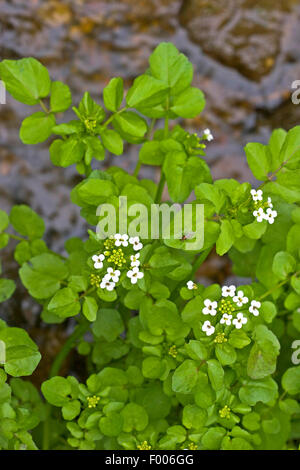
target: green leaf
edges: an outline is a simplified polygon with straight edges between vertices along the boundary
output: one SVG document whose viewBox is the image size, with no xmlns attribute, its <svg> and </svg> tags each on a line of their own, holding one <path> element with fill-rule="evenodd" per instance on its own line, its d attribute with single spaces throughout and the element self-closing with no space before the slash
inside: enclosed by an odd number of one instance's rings
<svg viewBox="0 0 300 470">
<path fill-rule="evenodd" d="M 270 170 L 270 163 L 267 152 L 267 147 L 262 144 L 258 143 L 248 143 L 244 149 L 247 157 L 248 164 L 252 172 L 256 179 L 263 181 L 265 181 Z"/>
<path fill-rule="evenodd" d="M 62 112 L 66 110 L 71 106 L 72 102 L 72 97 L 71 92 L 69 87 L 60 81 L 56 81 L 51 83 L 51 89 L 50 106 L 51 112 L 55 113 Z"/>
<path fill-rule="evenodd" d="M 197 382 L 197 370 L 196 363 L 191 360 L 185 360 L 175 371 L 172 378 L 172 389 L 174 392 L 186 394 L 191 392 L 195 386 Z"/>
<path fill-rule="evenodd" d="M 266 377 L 266 378 L 258 380 L 246 380 L 243 385 L 240 389 L 239 393 L 239 397 L 242 402 L 253 406 L 258 402 L 269 403 L 277 397 L 278 389 L 276 382 L 270 377 Z"/>
<path fill-rule="evenodd" d="M 27 237 L 32 240 L 33 239 L 40 238 L 43 236 L 45 229 L 45 225 L 43 220 L 29 207 L 25 205 L 17 205 L 12 208 L 10 215 L 10 221 L 13 227 L 16 231 L 22 235 Z"/>
<path fill-rule="evenodd" d="M 119 413 L 115 412 L 111 412 L 108 417 L 102 417 L 99 422 L 100 431 L 106 436 L 111 436 L 109 437 L 117 436 L 121 433 L 123 424 L 123 419 L 121 415 Z"/>
<path fill-rule="evenodd" d="M 81 405 L 79 400 L 72 400 L 65 404 L 62 408 L 62 414 L 64 419 L 67 420 L 71 421 L 79 415 L 81 409 Z"/>
<path fill-rule="evenodd" d="M 242 230 L 248 238 L 256 240 L 256 239 L 260 239 L 265 232 L 267 228 L 268 224 L 267 221 L 263 220 L 262 222 L 257 222 L 257 220 L 256 220 L 251 223 L 243 226 Z"/>
<path fill-rule="evenodd" d="M 159 141 L 147 141 L 149 142 L 145 142 L 141 149 L 139 153 L 139 159 L 143 164 L 152 165 L 161 165 L 163 162 L 164 158 L 164 154 L 161 150 Z"/>
<path fill-rule="evenodd" d="M 140 116 L 136 113 L 132 111 L 126 111 L 115 115 L 113 121 L 113 125 L 115 129 L 119 132 L 122 137 L 131 143 L 138 143 L 144 136 L 147 131 L 147 124 L 145 120 Z"/>
<path fill-rule="evenodd" d="M 228 342 L 231 345 L 235 348 L 241 349 L 245 347 L 249 344 L 250 344 L 251 340 L 247 335 L 242 329 L 238 330 L 237 328 L 230 333 Z"/>
<path fill-rule="evenodd" d="M 4 231 L 8 226 L 9 224 L 9 219 L 8 215 L 4 211 L 0 209 L 0 232 Z"/>
<path fill-rule="evenodd" d="M 268 147 L 271 157 L 271 166 L 270 168 L 272 172 L 276 171 L 280 166 L 283 162 L 282 158 L 283 154 L 280 154 L 282 146 L 286 138 L 287 134 L 287 132 L 283 129 L 277 129 L 273 131 L 269 140 Z"/>
<path fill-rule="evenodd" d="M 173 201 L 181 203 L 187 199 L 196 185 L 204 181 L 211 182 L 211 177 L 209 169 L 204 161 L 197 157 L 191 157 L 187 159 L 186 153 L 182 151 L 172 151 L 166 154 L 163 166 L 163 170 L 165 174 L 168 186 L 169 193 Z"/>
<path fill-rule="evenodd" d="M 62 377 L 54 377 L 42 383 L 41 388 L 42 392 L 46 399 L 49 403 L 55 406 L 61 407 L 67 405 L 70 400 L 71 399 L 67 396 L 71 394 L 71 386 L 68 380 Z"/>
<path fill-rule="evenodd" d="M 15 282 L 13 280 L 0 278 L 0 303 L 5 301 L 9 299 L 13 294 L 16 288 Z"/>
<path fill-rule="evenodd" d="M 3 341 L 5 345 L 5 358 L 4 369 L 6 373 L 15 377 L 22 376 L 27 376 L 32 374 L 41 359 L 41 356 L 36 345 L 25 331 L 19 328 L 4 328 L 0 330 L 0 341 Z"/>
<path fill-rule="evenodd" d="M 296 366 L 290 368 L 286 370 L 282 377 L 282 385 L 283 389 L 289 393 L 291 395 L 295 395 L 300 393 L 300 366 Z"/>
<path fill-rule="evenodd" d="M 101 131 L 101 138 L 104 146 L 107 150 L 116 155 L 121 155 L 123 152 L 123 141 L 119 134 L 116 131 L 108 129 L 104 129 L 106 130 Z"/>
<path fill-rule="evenodd" d="M 295 271 L 296 266 L 296 262 L 293 256 L 286 252 L 282 251 L 281 251 L 277 253 L 276 254 L 273 261 L 272 269 L 275 275 L 279 277 L 279 279 L 286 279 L 286 278 L 290 273 Z"/>
<path fill-rule="evenodd" d="M 59 139 L 54 140 L 49 148 L 50 156 L 52 163 L 57 166 L 66 167 L 81 161 L 84 155 L 85 151 L 85 147 L 84 143 L 76 137 L 69 137 L 67 140 L 63 141 Z"/>
<path fill-rule="evenodd" d="M 183 408 L 182 423 L 187 429 L 199 429 L 205 425 L 207 418 L 207 413 L 205 409 L 201 408 L 200 408 L 196 405 L 188 404 Z"/>
<path fill-rule="evenodd" d="M 221 442 L 226 433 L 225 429 L 221 427 L 213 427 L 207 431 L 203 436 L 201 442 L 205 449 L 210 450 L 217 450 L 220 448 Z"/>
<path fill-rule="evenodd" d="M 205 106 L 205 100 L 204 95 L 202 91 L 196 88 L 191 87 L 183 91 L 173 99 L 173 104 L 171 107 L 171 111 L 173 112 L 178 116 L 185 118 L 193 118 L 201 113 Z"/>
<path fill-rule="evenodd" d="M 217 360 L 213 359 L 212 359 L 208 361 L 207 360 L 208 371 L 208 375 L 212 386 L 215 391 L 218 391 L 222 389 L 224 385 L 224 370 L 221 365 Z"/>
<path fill-rule="evenodd" d="M 216 356 L 222 365 L 229 365 L 233 364 L 236 360 L 237 359 L 237 355 L 234 349 L 231 345 L 227 343 L 222 343 L 224 344 L 217 344 L 215 350 Z"/>
<path fill-rule="evenodd" d="M 142 366 L 142 373 L 145 378 L 152 379 L 156 379 L 160 378 L 163 373 L 165 369 L 165 367 L 160 357 L 150 356 L 150 357 L 146 357 L 143 361 Z"/>
<path fill-rule="evenodd" d="M 282 145 L 280 153 L 279 158 L 281 162 L 288 162 L 287 167 L 291 164 L 300 160 L 300 126 L 296 126 L 289 130 L 286 137 L 284 142 Z"/>
<path fill-rule="evenodd" d="M 180 53 L 172 43 L 161 42 L 156 48 L 149 59 L 151 73 L 153 77 L 164 82 L 170 89 L 173 94 L 177 94 L 186 88 L 191 84 L 193 76 L 193 67 L 185 55 Z"/>
<path fill-rule="evenodd" d="M 59 290 L 60 286 L 60 282 L 66 278 L 68 274 L 68 271 L 63 261 L 56 256 L 51 254 L 45 253 L 32 258 L 30 264 L 26 263 L 19 270 L 20 277 L 24 285 L 32 296 L 42 300 L 50 297 L 55 294 L 55 292 Z"/>
<path fill-rule="evenodd" d="M 105 107 L 109 110 L 113 112 L 116 112 L 119 108 L 122 102 L 123 98 L 123 82 L 122 78 L 118 77 L 119 78 L 114 78 L 110 80 L 109 84 L 103 89 L 103 98 Z"/>
<path fill-rule="evenodd" d="M 52 298 L 49 303 L 47 308 L 50 312 L 59 317 L 64 318 L 75 316 L 80 312 L 81 306 L 79 300 L 78 294 L 68 287 L 66 287 L 57 291 Z"/>
<path fill-rule="evenodd" d="M 232 246 L 234 242 L 234 233 L 232 225 L 230 221 L 225 219 L 226 220 L 221 220 L 221 231 L 216 243 L 216 250 L 218 255 L 222 256 L 229 251 L 229 250 Z"/>
<path fill-rule="evenodd" d="M 148 423 L 148 417 L 147 413 L 143 407 L 135 403 L 132 402 L 127 404 L 121 412 L 121 416 L 123 417 L 123 431 L 126 432 L 130 432 L 130 433 L 134 430 L 141 431 L 147 427 Z"/>
<path fill-rule="evenodd" d="M 254 333 L 255 342 L 249 354 L 247 366 L 247 374 L 253 379 L 260 379 L 272 374 L 276 369 L 276 362 L 280 349 L 280 344 L 275 335 L 264 325 L 260 325 L 255 328 Z"/>
<path fill-rule="evenodd" d="M 40 98 L 46 97 L 49 93 L 51 84 L 49 74 L 47 70 L 40 62 L 33 58 L 26 58 L 19 60 L 3 60 L 0 64 L 0 77 L 5 83 L 7 91 L 17 100 L 28 105 L 33 105 L 37 104 Z"/>
<path fill-rule="evenodd" d="M 224 192 L 214 185 L 206 183 L 202 183 L 196 187 L 195 190 L 195 194 L 197 198 L 201 200 L 204 199 L 208 200 L 208 201 L 212 202 L 216 209 L 216 212 L 219 214 L 226 201 L 225 195 Z"/>
<path fill-rule="evenodd" d="M 105 309 L 100 309 L 97 318 L 92 327 L 92 331 L 96 337 L 104 337 L 107 341 L 111 342 L 115 340 L 124 330 L 124 326 L 123 321 L 118 311 L 113 309 Z"/>
<path fill-rule="evenodd" d="M 88 204 L 93 206 L 97 206 L 105 202 L 109 197 L 117 195 L 117 189 L 115 185 L 111 181 L 98 178 L 88 178 L 74 188 L 71 194 L 71 200 L 75 203 L 81 206 Z"/>
<path fill-rule="evenodd" d="M 84 299 L 82 311 L 84 315 L 90 322 L 94 322 L 95 321 L 97 317 L 98 305 L 95 299 L 92 297 L 87 296 Z"/>
<path fill-rule="evenodd" d="M 154 78 L 149 75 L 142 75 L 135 79 L 133 85 L 129 90 L 126 97 L 126 102 L 129 107 L 137 108 L 145 106 L 151 107 L 161 103 L 167 95 L 168 87 L 163 81 L 158 80 Z"/>
<path fill-rule="evenodd" d="M 35 144 L 46 141 L 51 134 L 53 126 L 56 124 L 55 118 L 53 114 L 46 114 L 43 112 L 37 112 L 23 120 L 20 130 L 20 137 L 21 141 L 25 144 Z"/>
</svg>

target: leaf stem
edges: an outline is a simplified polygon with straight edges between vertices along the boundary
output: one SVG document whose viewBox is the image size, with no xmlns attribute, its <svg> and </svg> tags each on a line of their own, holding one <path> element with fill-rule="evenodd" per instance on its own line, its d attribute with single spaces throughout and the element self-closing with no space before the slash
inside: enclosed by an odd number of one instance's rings
<svg viewBox="0 0 300 470">
<path fill-rule="evenodd" d="M 40 105 L 45 113 L 48 114 L 49 114 L 50 111 L 49 110 L 42 100 L 41 98 L 39 101 Z"/>
<path fill-rule="evenodd" d="M 134 177 L 137 177 L 141 168 L 142 163 L 140 162 L 142 161 L 138 160 L 134 171 L 133 174 Z"/>
<path fill-rule="evenodd" d="M 90 324 L 86 321 L 85 321 L 78 325 L 77 325 L 70 337 L 67 340 L 56 357 L 51 367 L 50 371 L 49 378 L 51 378 L 59 374 L 62 364 L 69 353 L 78 339 L 80 339 L 88 329 Z"/>
<path fill-rule="evenodd" d="M 211 252 L 211 248 L 207 248 L 206 250 L 202 252 L 198 258 L 196 260 L 193 265 L 192 271 L 190 277 L 192 279 L 196 273 L 199 268 Z"/>
<path fill-rule="evenodd" d="M 166 178 L 162 168 L 161 170 L 161 174 L 159 183 L 155 199 L 155 203 L 160 203 L 161 201 L 162 196 L 166 179 Z M 169 132 L 169 119 L 168 115 L 165 119 L 164 130 L 164 136 L 165 140 L 168 136 Z"/>
</svg>

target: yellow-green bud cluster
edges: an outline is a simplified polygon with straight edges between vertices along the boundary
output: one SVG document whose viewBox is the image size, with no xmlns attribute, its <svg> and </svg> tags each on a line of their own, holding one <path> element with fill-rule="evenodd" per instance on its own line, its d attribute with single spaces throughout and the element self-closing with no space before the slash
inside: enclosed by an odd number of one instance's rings
<svg viewBox="0 0 300 470">
<path fill-rule="evenodd" d="M 96 407 L 100 400 L 100 397 L 99 397 L 95 395 L 94 396 L 88 397 L 87 398 L 88 404 L 88 408 L 96 408 Z"/>
<path fill-rule="evenodd" d="M 192 442 L 188 444 L 188 449 L 191 450 L 197 450 L 198 447 L 196 443 Z"/>
<path fill-rule="evenodd" d="M 233 314 L 234 310 L 235 312 L 235 307 L 233 303 L 228 299 L 222 299 L 218 307 L 218 311 L 222 314 Z"/>
<path fill-rule="evenodd" d="M 215 338 L 214 341 L 214 343 L 223 344 L 221 343 L 227 342 L 227 338 L 226 338 L 224 333 L 218 333 Z"/>
<path fill-rule="evenodd" d="M 96 120 L 93 120 L 85 119 L 84 124 L 86 128 L 86 130 L 90 133 L 94 133 L 97 123 Z"/>
<path fill-rule="evenodd" d="M 178 353 L 176 346 L 177 345 L 174 345 L 170 347 L 168 353 L 171 357 L 176 358 Z"/>
<path fill-rule="evenodd" d="M 152 446 L 151 448 L 151 444 L 150 446 L 146 440 L 141 443 L 142 444 L 137 445 L 138 450 L 151 450 Z"/>
<path fill-rule="evenodd" d="M 120 248 L 116 249 L 113 249 L 108 259 L 108 262 L 110 262 L 114 263 L 117 267 L 121 267 L 126 264 L 126 260 L 122 249 Z"/>
<path fill-rule="evenodd" d="M 91 286 L 96 286 L 98 287 L 101 281 L 101 277 L 98 275 L 92 273 L 90 276 L 90 282 Z"/>
<path fill-rule="evenodd" d="M 221 409 L 219 410 L 219 414 L 221 418 L 230 419 L 231 413 L 231 409 L 226 405 Z"/>
</svg>

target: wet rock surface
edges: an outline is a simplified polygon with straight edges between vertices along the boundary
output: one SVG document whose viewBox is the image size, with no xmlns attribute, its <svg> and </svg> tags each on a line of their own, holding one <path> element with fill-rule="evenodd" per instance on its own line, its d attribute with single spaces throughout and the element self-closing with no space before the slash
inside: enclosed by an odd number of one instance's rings
<svg viewBox="0 0 300 470">
<path fill-rule="evenodd" d="M 111 77 L 121 75 L 128 88 L 135 76 L 145 70 L 149 54 L 160 41 L 171 41 L 188 56 L 195 66 L 194 84 L 202 89 L 206 96 L 207 104 L 203 115 L 184 123 L 189 130 L 200 133 L 206 126 L 211 128 L 216 139 L 208 145 L 207 156 L 215 178 L 234 177 L 241 181 L 254 181 L 246 165 L 243 147 L 249 141 L 267 141 L 271 130 L 276 127 L 288 128 L 300 122 L 300 107 L 291 103 L 291 83 L 300 78 L 300 6 L 297 0 L 284 0 L 280 1 L 228 0 L 225 4 L 220 0 L 71 0 L 1 0 L 0 5 L 0 58 L 14 59 L 33 55 L 49 68 L 52 79 L 65 81 L 70 87 L 75 105 L 85 90 L 89 91 L 96 100 L 100 100 L 100 92 Z M 8 95 L 6 105 L 0 105 L 0 207 L 8 211 L 13 204 L 26 203 L 33 207 L 46 221 L 46 240 L 52 248 L 63 252 L 63 241 L 70 236 L 86 237 L 86 227 L 80 218 L 78 208 L 72 205 L 69 198 L 69 191 L 80 179 L 73 167 L 66 169 L 53 167 L 49 160 L 48 145 L 25 146 L 19 142 L 18 131 L 22 119 L 35 110 L 16 102 Z M 0 315 L 15 324 L 32 328 L 34 337 L 38 338 L 42 348 L 48 343 L 47 334 L 41 332 L 38 319 L 39 306 L 33 304 L 27 297 L 24 288 L 19 285 L 13 300 L 0 305 Z M 230 275 L 230 265 L 225 259 L 220 262 L 212 254 L 199 273 L 200 278 L 221 282 Z M 95 167 L 106 167 L 112 164 L 121 165 L 130 171 L 134 168 L 138 150 L 127 148 L 122 157 L 108 156 L 103 164 L 96 161 Z M 17 267 L 12 257 L 12 250 L 6 248 L 3 261 L 5 277 L 17 278 Z M 150 168 L 144 167 L 140 175 L 158 177 Z M 71 113 L 61 118 L 66 121 L 72 117 Z M 53 336 L 53 327 L 46 329 Z"/>
</svg>

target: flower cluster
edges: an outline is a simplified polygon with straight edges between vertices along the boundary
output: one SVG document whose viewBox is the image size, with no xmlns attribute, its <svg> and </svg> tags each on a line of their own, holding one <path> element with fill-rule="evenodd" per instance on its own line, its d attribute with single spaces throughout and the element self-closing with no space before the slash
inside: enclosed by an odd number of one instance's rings
<svg viewBox="0 0 300 470">
<path fill-rule="evenodd" d="M 126 273 L 127 277 L 130 278 L 132 284 L 136 284 L 138 280 L 144 278 L 144 273 L 139 269 L 140 263 L 139 259 L 140 255 L 139 251 L 143 246 L 138 237 L 130 237 L 126 234 L 116 234 L 104 241 L 104 247 L 105 249 L 103 253 L 93 255 L 92 258 L 95 270 L 102 270 L 104 267 L 104 262 L 110 263 L 114 266 L 108 266 L 105 274 L 102 278 L 95 274 L 91 274 L 91 284 L 100 286 L 100 288 L 110 291 L 114 290 L 115 286 L 119 282 L 121 274 L 121 269 L 125 267 L 129 268 Z M 124 253 L 124 247 L 126 250 Z"/>
<path fill-rule="evenodd" d="M 261 303 L 256 300 L 252 300 L 249 307 L 249 299 L 245 296 L 243 291 L 241 290 L 236 291 L 236 287 L 232 285 L 230 286 L 222 286 L 222 298 L 219 302 L 208 299 L 204 299 L 204 307 L 202 310 L 203 315 L 209 315 L 216 318 L 215 326 L 209 320 L 203 321 L 202 330 L 208 337 L 215 333 L 216 324 L 228 326 L 233 325 L 236 329 L 240 329 L 248 320 L 247 316 L 240 310 L 245 310 L 255 316 L 259 316 L 259 308 L 261 307 Z M 222 337 L 218 335 L 218 342 L 225 342 L 226 340 L 224 333 Z"/>
<path fill-rule="evenodd" d="M 210 128 L 209 130 L 208 128 L 204 130 L 203 135 L 204 133 L 204 138 L 209 141 L 213 140 L 213 136 L 210 130 Z"/>
<path fill-rule="evenodd" d="M 142 444 L 137 445 L 137 449 L 140 450 L 151 450 L 152 446 L 151 448 L 151 445 L 148 444 L 148 440 L 147 442 L 146 440 L 141 443 Z"/>
<path fill-rule="evenodd" d="M 95 395 L 93 396 L 87 397 L 88 404 L 88 408 L 96 408 L 100 400 L 100 397 L 99 397 Z"/>
<path fill-rule="evenodd" d="M 261 222 L 266 219 L 270 224 L 273 224 L 275 219 L 277 216 L 277 210 L 272 210 L 273 206 L 272 201 L 270 197 L 267 198 L 267 201 L 264 201 L 263 196 L 263 191 L 259 189 L 258 190 L 252 189 L 251 193 L 253 205 L 253 216 L 256 218 L 257 222 Z"/>
</svg>

